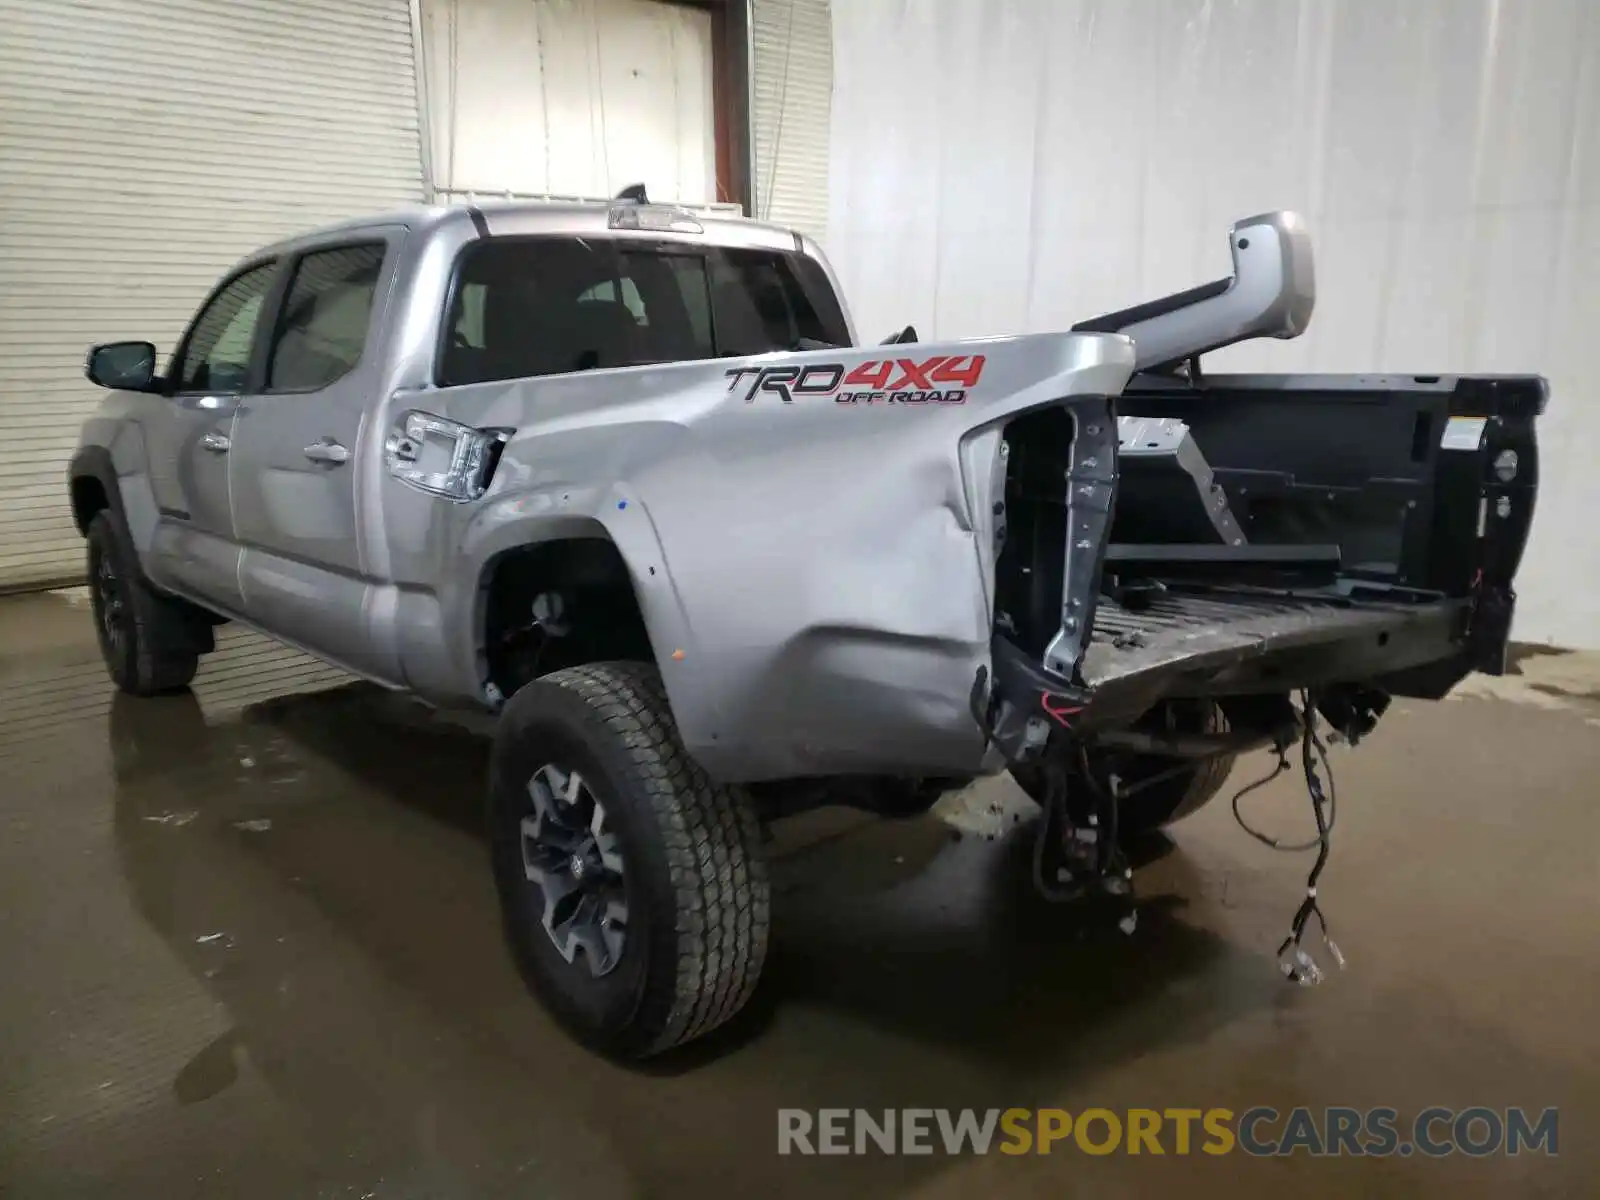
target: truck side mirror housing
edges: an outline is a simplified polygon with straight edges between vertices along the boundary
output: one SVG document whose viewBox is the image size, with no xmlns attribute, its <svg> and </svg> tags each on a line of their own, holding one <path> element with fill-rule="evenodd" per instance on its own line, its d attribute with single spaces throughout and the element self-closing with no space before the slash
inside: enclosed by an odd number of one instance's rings
<svg viewBox="0 0 1600 1200">
<path fill-rule="evenodd" d="M 93 346 L 86 357 L 85 376 L 99 386 L 113 390 L 144 391 L 158 391 L 156 371 L 156 349 L 152 343 L 140 341 L 124 341 Z"/>
</svg>

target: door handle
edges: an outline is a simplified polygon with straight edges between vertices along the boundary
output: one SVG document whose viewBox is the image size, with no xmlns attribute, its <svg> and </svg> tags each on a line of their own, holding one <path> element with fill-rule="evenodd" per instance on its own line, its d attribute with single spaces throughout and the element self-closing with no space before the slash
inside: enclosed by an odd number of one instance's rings
<svg viewBox="0 0 1600 1200">
<path fill-rule="evenodd" d="M 205 450 L 215 453 L 227 453 L 231 448 L 231 441 L 229 437 L 215 432 L 208 432 L 201 437 L 200 444 Z"/>
<path fill-rule="evenodd" d="M 304 447 L 305 457 L 311 461 L 341 464 L 349 460 L 349 452 L 347 448 L 336 442 L 329 440 L 323 440 Z"/>
</svg>

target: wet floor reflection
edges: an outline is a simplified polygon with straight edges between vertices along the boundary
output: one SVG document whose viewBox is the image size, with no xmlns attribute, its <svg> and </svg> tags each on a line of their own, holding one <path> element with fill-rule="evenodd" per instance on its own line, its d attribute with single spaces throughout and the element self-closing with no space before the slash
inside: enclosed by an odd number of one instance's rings
<svg viewBox="0 0 1600 1200">
<path fill-rule="evenodd" d="M 1349 809 L 1333 911 L 1360 971 L 1313 995 L 1280 986 L 1270 952 L 1305 864 L 1252 853 L 1211 813 L 1143 849 L 1141 923 L 1131 939 L 1089 913 L 1039 903 L 1026 883 L 1026 824 L 1003 805 L 995 840 L 963 836 L 934 818 L 883 824 L 829 814 L 776 831 L 776 940 L 753 1008 L 719 1036 L 646 1070 L 625 1070 L 577 1050 L 533 1004 L 505 954 L 480 830 L 487 742 L 404 701 L 236 632 L 190 694 L 139 702 L 110 694 L 86 635 L 39 617 L 35 649 L 0 657 L 0 959 L 20 965 L 0 1001 L 0 1183 L 20 1195 L 517 1196 L 1149 1194 L 1152 1189 L 1235 1195 L 1268 1186 L 1301 1195 L 1416 1194 L 1417 1164 L 1097 1159 L 792 1159 L 775 1155 L 778 1107 L 1559 1103 L 1600 1116 L 1586 1054 L 1599 1046 L 1583 1005 L 1516 980 L 1561 961 L 1560 952 L 1480 897 L 1490 887 L 1534 913 L 1594 917 L 1595 904 L 1516 870 L 1522 854 L 1555 860 L 1600 835 L 1592 808 L 1567 801 L 1561 772 L 1521 774 L 1565 824 L 1559 835 L 1493 820 L 1486 795 L 1477 818 L 1437 834 L 1438 862 L 1420 874 L 1401 835 L 1438 815 L 1431 793 L 1403 794 L 1408 771 L 1438 781 L 1457 733 L 1438 709 L 1422 712 L 1345 794 L 1389 794 L 1390 803 Z M 1561 1163 L 1426 1164 L 1464 1195 L 1581 1179 L 1578 1145 Z M 1564 960 L 1569 988 L 1593 993 L 1600 969 L 1574 950 Z M 1535 724 L 1520 731 L 1521 745 L 1553 751 L 1572 731 Z M 1462 957 L 1484 937 L 1499 947 L 1499 963 Z M 1463 780 L 1495 769 L 1475 760 L 1459 768 Z M 1518 1013 L 1539 996 L 1537 1023 Z"/>
<path fill-rule="evenodd" d="M 880 826 L 785 857 L 778 868 L 781 913 L 771 969 L 752 1012 L 721 1036 L 637 1074 L 600 1063 L 567 1043 L 525 996 L 502 951 L 476 822 L 484 784 L 484 741 L 391 697 L 358 685 L 255 705 L 230 724 L 213 729 L 192 697 L 112 701 L 108 723 L 117 765 L 115 838 L 119 863 L 138 911 L 232 1017 L 230 1029 L 198 1050 L 173 1083 L 180 1102 L 235 1086 L 242 1066 L 257 1073 L 328 1155 L 361 1146 L 372 1129 L 378 1158 L 406 1144 L 418 1170 L 516 1159 L 520 1179 L 538 1163 L 542 1183 L 581 1186 L 587 1195 L 628 1194 L 628 1181 L 695 1176 L 711 1158 L 769 1191 L 794 1170 L 771 1155 L 776 1107 L 826 1104 L 840 1094 L 867 1108 L 920 1103 L 1004 1104 L 1068 1061 L 1090 1068 L 1194 1032 L 1214 1015 L 1199 1007 L 1180 1025 L 1156 1026 L 1122 1042 L 1059 1036 L 1062 1028 L 1085 1030 L 1227 951 L 1213 938 L 1151 909 L 1144 943 L 1041 909 L 1025 889 L 1018 840 L 957 842 L 933 820 Z M 945 1060 L 945 1083 L 859 1062 L 856 1052 L 885 1037 L 902 1046 L 904 1071 L 915 1071 L 920 1040 Z M 194 747 L 182 763 L 162 757 L 161 746 Z"/>
</svg>

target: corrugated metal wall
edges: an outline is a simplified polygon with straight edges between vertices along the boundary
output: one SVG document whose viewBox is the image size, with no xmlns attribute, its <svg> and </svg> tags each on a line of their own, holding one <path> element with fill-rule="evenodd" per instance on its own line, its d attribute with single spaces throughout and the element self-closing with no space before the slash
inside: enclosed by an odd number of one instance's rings
<svg viewBox="0 0 1600 1200">
<path fill-rule="evenodd" d="M 264 243 L 329 220 L 422 198 L 410 11 L 407 0 L 102 0 L 70 5 L 33 0 L 0 0 L 0 346 L 0 588 L 81 574 L 83 550 L 68 513 L 64 472 L 82 420 L 99 398 L 81 374 L 85 350 L 93 341 L 151 339 L 167 354 L 215 279 L 235 258 Z"/>
<path fill-rule="evenodd" d="M 797 228 L 823 241 L 828 231 L 829 126 L 833 77 L 832 31 L 829 0 L 754 0 L 751 15 L 752 67 L 751 117 L 753 149 L 754 215 L 760 219 Z"/>
<path fill-rule="evenodd" d="M 910 6 L 899 0 L 856 0 L 834 7 L 836 51 L 829 245 L 865 338 L 914 322 L 925 337 L 1049 330 L 1227 274 L 1226 229 L 1234 219 L 1280 207 L 1306 214 L 1317 246 L 1318 306 L 1309 334 L 1295 341 L 1249 344 L 1216 354 L 1213 369 L 1547 374 L 1553 400 L 1542 430 L 1545 469 L 1532 539 L 1519 581 L 1518 638 L 1600 648 L 1600 474 L 1591 462 L 1600 431 L 1591 349 L 1600 313 L 1600 35 L 1600 5 L 1591 0 L 1421 0 L 1401 5 L 1348 0 L 1164 0 L 987 0 Z M 895 63 L 916 63 L 917 87 Z"/>
<path fill-rule="evenodd" d="M 0 590 L 80 575 L 82 548 L 67 511 L 63 472 L 81 421 L 99 398 L 80 373 L 85 349 L 95 341 L 148 337 L 166 354 L 217 275 L 238 256 L 267 241 L 326 221 L 424 196 L 411 5 L 405 0 L 91 0 L 69 8 L 26 0 L 0 0 L 0 157 L 0 427 Z M 459 186 L 521 191 L 605 191 L 640 178 L 681 200 L 711 199 L 713 168 L 709 16 L 702 11 L 637 0 L 596 0 L 521 8 L 503 0 L 426 0 L 435 171 L 448 173 L 452 122 L 472 135 L 455 146 Z M 758 213 L 820 235 L 825 230 L 831 35 L 827 0 L 757 0 L 753 7 L 753 135 Z M 479 84 L 508 74 L 516 77 L 521 96 L 540 95 L 539 127 L 553 135 L 529 140 L 527 113 L 486 117 Z M 522 18 L 513 36 L 500 27 L 513 6 Z M 529 55 L 505 52 L 519 37 L 530 42 Z M 644 146 L 662 151 L 640 169 Z"/>
</svg>

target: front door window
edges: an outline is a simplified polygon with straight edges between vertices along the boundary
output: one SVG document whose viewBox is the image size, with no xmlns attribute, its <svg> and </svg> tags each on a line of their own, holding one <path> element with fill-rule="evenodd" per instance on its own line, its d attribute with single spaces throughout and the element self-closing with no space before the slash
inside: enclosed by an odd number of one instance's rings
<svg viewBox="0 0 1600 1200">
<path fill-rule="evenodd" d="M 256 328 L 264 299 L 272 282 L 275 264 L 265 263 L 239 274 L 215 294 L 196 319 L 171 375 L 176 392 L 212 392 L 234 395 L 245 390 Z"/>
</svg>

